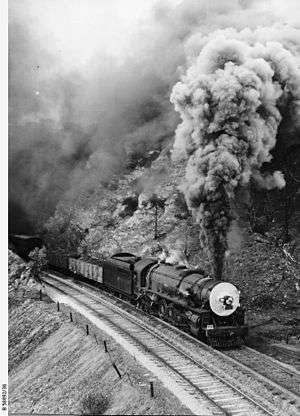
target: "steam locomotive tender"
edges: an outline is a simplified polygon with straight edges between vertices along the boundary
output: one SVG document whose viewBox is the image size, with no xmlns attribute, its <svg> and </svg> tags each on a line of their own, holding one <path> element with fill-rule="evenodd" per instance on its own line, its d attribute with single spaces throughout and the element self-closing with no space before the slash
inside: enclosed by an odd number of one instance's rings
<svg viewBox="0 0 300 416">
<path fill-rule="evenodd" d="M 245 325 L 244 312 L 239 303 L 239 291 L 233 284 L 212 279 L 201 269 L 189 269 L 184 266 L 176 266 L 166 263 L 159 263 L 157 259 L 151 258 L 142 258 L 129 253 L 118 253 L 101 263 L 72 258 L 68 258 L 68 271 L 74 275 L 97 283 L 101 287 L 121 297 L 128 299 L 140 309 L 158 316 L 162 319 L 190 333 L 215 347 L 229 347 L 241 345 L 248 331 L 247 325 Z M 52 257 L 50 264 L 55 265 Z"/>
</svg>

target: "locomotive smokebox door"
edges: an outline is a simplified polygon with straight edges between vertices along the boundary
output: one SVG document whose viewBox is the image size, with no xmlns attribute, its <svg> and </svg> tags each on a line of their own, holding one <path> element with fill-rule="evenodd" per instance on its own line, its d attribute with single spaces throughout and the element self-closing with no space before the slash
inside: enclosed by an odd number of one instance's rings
<svg viewBox="0 0 300 416">
<path fill-rule="evenodd" d="M 232 314 L 240 306 L 239 297 L 239 292 L 237 288 L 233 284 L 225 282 L 221 282 L 214 286 L 210 292 L 209 301 L 211 309 L 216 315 L 221 316 L 228 316 Z"/>
</svg>

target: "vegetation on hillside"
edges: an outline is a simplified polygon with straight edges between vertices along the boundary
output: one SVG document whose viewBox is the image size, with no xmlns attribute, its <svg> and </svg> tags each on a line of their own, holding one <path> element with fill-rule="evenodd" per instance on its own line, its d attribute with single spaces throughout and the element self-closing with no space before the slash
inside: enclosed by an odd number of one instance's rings
<svg viewBox="0 0 300 416">
<path fill-rule="evenodd" d="M 119 251 L 130 251 L 143 255 L 152 255 L 159 256 L 164 249 L 172 259 L 186 262 L 192 266 L 202 267 L 211 271 L 209 258 L 206 247 L 202 247 L 199 241 L 199 226 L 191 216 L 180 188 L 180 184 L 184 175 L 184 168 L 182 164 L 172 162 L 169 151 L 166 147 L 149 166 L 136 166 L 119 179 L 114 178 L 104 189 L 102 184 L 96 192 L 87 198 L 75 201 L 63 201 L 47 224 L 47 237 L 68 254 L 76 253 L 82 256 L 101 259 Z M 300 223 L 299 198 L 299 151 L 294 153 L 292 159 L 276 155 L 273 162 L 275 167 L 279 165 L 284 172 L 289 172 L 286 177 L 287 185 L 284 190 L 259 190 L 254 183 L 244 189 L 240 189 L 232 208 L 235 217 L 228 235 L 228 246 L 223 277 L 236 283 L 243 293 L 247 307 L 257 309 L 281 307 L 286 310 L 294 310 L 299 298 L 299 269 L 300 248 L 299 227 Z"/>
</svg>

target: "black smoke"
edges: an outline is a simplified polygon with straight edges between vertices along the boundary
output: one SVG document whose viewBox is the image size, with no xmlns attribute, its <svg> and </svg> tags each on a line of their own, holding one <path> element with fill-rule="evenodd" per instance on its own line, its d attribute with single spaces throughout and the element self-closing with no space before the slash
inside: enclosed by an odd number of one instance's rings
<svg viewBox="0 0 300 416">
<path fill-rule="evenodd" d="M 160 149 L 172 138 L 178 119 L 169 101 L 170 92 L 182 71 L 181 65 L 185 65 L 186 40 L 200 29 L 205 34 L 222 27 L 264 24 L 269 17 L 256 11 L 256 6 L 262 2 L 230 0 L 208 2 L 203 0 L 181 2 L 177 7 L 167 2 L 157 2 L 149 21 L 133 35 L 129 54 L 115 59 L 99 50 L 89 64 L 79 70 L 65 66 L 62 62 L 63 51 L 48 51 L 47 36 L 41 38 L 32 21 L 26 20 L 25 16 L 18 12 L 18 0 L 11 0 L 9 22 L 9 218 L 10 231 L 38 230 L 54 212 L 58 203 L 66 198 L 76 201 L 79 192 L 89 192 L 135 165 L 147 152 Z"/>
</svg>

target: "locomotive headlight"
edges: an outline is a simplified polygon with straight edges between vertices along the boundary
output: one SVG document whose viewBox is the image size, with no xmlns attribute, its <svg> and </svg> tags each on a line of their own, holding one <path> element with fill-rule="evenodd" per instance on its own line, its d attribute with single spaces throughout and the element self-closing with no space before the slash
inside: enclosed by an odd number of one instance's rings
<svg viewBox="0 0 300 416">
<path fill-rule="evenodd" d="M 220 316 L 228 316 L 236 310 L 239 305 L 239 292 L 237 288 L 233 284 L 225 282 L 220 282 L 215 285 L 212 289 L 209 296 L 209 301 L 211 309 L 214 313 Z"/>
<path fill-rule="evenodd" d="M 219 299 L 220 303 L 221 302 L 225 309 L 233 309 L 233 302 L 234 300 L 232 296 L 227 295 Z"/>
</svg>

